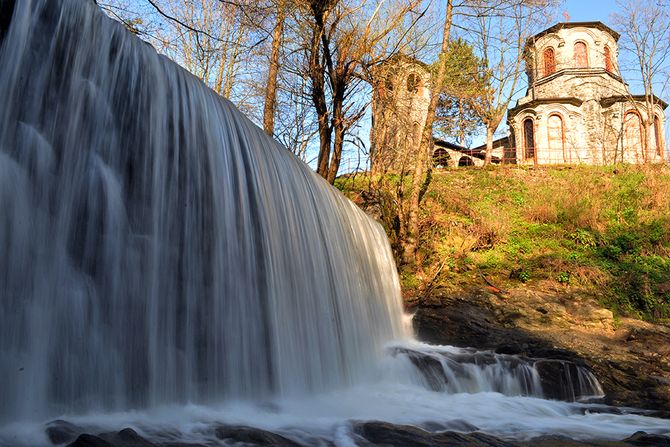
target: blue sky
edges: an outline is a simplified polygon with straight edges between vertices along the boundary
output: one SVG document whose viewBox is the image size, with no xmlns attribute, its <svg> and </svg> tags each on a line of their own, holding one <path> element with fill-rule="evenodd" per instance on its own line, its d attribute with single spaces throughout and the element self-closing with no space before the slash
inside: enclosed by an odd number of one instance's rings
<svg viewBox="0 0 670 447">
<path fill-rule="evenodd" d="M 614 0 L 567 0 L 562 9 L 568 12 L 571 21 L 601 21 L 609 25 L 611 13 L 615 12 L 618 8 Z M 558 20 L 563 20 L 562 17 Z"/>
</svg>

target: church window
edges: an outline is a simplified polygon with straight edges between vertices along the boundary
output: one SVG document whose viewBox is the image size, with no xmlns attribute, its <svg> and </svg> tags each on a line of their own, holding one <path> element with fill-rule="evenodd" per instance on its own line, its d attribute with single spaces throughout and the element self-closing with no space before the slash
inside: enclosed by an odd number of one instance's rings
<svg viewBox="0 0 670 447">
<path fill-rule="evenodd" d="M 550 47 L 546 49 L 545 48 L 543 57 L 544 61 L 544 75 L 546 76 L 555 72 L 556 70 L 556 65 L 555 56 L 553 48 Z"/>
<path fill-rule="evenodd" d="M 588 68 L 588 58 L 587 47 L 584 42 L 577 42 L 574 46 L 574 59 L 576 68 Z"/>
<path fill-rule="evenodd" d="M 605 70 L 609 72 L 613 72 L 613 66 L 611 52 L 610 48 L 606 45 L 604 48 Z"/>
<path fill-rule="evenodd" d="M 534 129 L 534 123 L 532 118 L 527 118 L 523 123 L 524 150 L 526 159 L 534 159 L 535 157 Z"/>
</svg>

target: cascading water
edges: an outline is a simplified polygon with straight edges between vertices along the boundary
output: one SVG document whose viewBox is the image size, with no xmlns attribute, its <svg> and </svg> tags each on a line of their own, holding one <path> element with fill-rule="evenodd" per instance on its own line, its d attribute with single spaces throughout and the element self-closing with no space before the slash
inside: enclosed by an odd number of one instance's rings
<svg viewBox="0 0 670 447">
<path fill-rule="evenodd" d="M 4 210 L 0 226 L 0 285 L 2 312 L 0 319 L 0 413 L 4 416 L 51 414 L 67 410 L 118 409 L 183 401 L 214 401 L 233 396 L 249 397 L 321 390 L 357 382 L 374 359 L 382 356 L 385 341 L 403 336 L 398 284 L 383 229 L 242 116 L 230 103 L 212 94 L 202 83 L 103 16 L 92 1 L 19 1 L 0 55 L 0 209 Z"/>
<path fill-rule="evenodd" d="M 179 439 L 217 443 L 205 426 L 218 422 L 255 424 L 313 443 L 313 436 L 347 446 L 351 420 L 379 419 L 397 423 L 458 420 L 456 427 L 472 427 L 506 436 L 526 438 L 545 433 L 612 438 L 641 429 L 660 431 L 663 421 L 637 416 L 619 419 L 612 415 L 580 416 L 584 409 L 530 397 L 543 395 L 538 366 L 513 357 L 414 343 L 404 327 L 398 279 L 384 230 L 202 83 L 104 16 L 92 0 L 27 0 L 12 2 L 0 0 L 0 371 L 0 433 L 0 444 L 40 445 L 45 438 L 15 438 L 17 421 L 39 421 L 63 415 L 90 427 L 117 429 L 128 424 L 155 436 L 161 426 L 179 427 Z M 591 375 L 575 370 L 583 389 L 569 384 L 573 399 L 598 389 Z M 595 420 L 599 430 L 584 435 Z"/>
</svg>

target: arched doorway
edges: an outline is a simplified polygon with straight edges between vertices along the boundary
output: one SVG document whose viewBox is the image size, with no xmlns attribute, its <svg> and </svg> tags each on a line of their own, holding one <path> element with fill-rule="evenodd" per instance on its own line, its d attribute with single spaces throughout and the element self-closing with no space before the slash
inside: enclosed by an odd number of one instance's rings
<svg viewBox="0 0 670 447">
<path fill-rule="evenodd" d="M 448 161 L 450 160 L 450 156 L 446 150 L 442 148 L 437 148 L 433 154 L 433 165 L 436 167 L 448 167 Z"/>
<path fill-rule="evenodd" d="M 474 166 L 474 162 L 473 161 L 470 157 L 466 156 L 462 156 L 459 160 L 458 165 L 460 167 L 470 166 Z"/>
</svg>

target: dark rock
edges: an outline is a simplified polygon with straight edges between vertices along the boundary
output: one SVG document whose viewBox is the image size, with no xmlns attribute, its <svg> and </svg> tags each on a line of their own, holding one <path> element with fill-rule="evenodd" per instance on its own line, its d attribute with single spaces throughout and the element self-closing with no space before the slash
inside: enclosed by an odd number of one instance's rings
<svg viewBox="0 0 670 447">
<path fill-rule="evenodd" d="M 442 422 L 437 422 L 431 421 L 422 423 L 419 427 L 430 432 L 444 431 L 449 430 L 468 433 L 477 431 L 480 429 L 472 424 L 464 420 L 456 419 L 450 421 Z"/>
<path fill-rule="evenodd" d="M 9 26 L 12 17 L 14 8 L 15 0 L 0 0 L 0 42 Z"/>
<path fill-rule="evenodd" d="M 634 446 L 663 447 L 670 447 L 670 437 L 661 435 L 648 434 L 648 433 L 640 431 L 641 432 L 637 432 L 630 437 L 623 440 L 623 442 L 627 443 Z"/>
<path fill-rule="evenodd" d="M 133 430 L 129 428 L 126 428 L 118 432 L 101 433 L 97 436 L 86 434 L 81 435 L 72 443 L 67 446 L 69 447 L 158 447 L 157 444 L 150 442 L 138 434 Z"/>
<path fill-rule="evenodd" d="M 540 376 L 544 396 L 549 399 L 574 401 L 577 390 L 574 389 L 574 385 L 572 381 L 565 379 L 572 377 L 577 377 L 576 367 L 572 362 L 549 360 L 541 360 L 536 363 L 536 368 Z"/>
<path fill-rule="evenodd" d="M 62 420 L 55 420 L 48 423 L 45 431 L 52 444 L 62 444 L 72 441 L 85 431 L 84 429 L 66 421 Z"/>
<path fill-rule="evenodd" d="M 78 436 L 76 440 L 68 445 L 68 447 L 116 447 L 110 443 L 99 437 L 93 435 L 87 434 L 83 434 Z"/>
<path fill-rule="evenodd" d="M 417 447 L 437 447 L 441 446 L 458 447 L 516 447 L 520 445 L 506 441 L 481 433 L 473 433 L 467 434 L 452 432 L 431 433 L 414 426 L 404 425 L 396 425 L 384 422 L 375 421 L 356 424 L 354 428 L 354 432 L 373 445 L 380 446 Z"/>
<path fill-rule="evenodd" d="M 444 391 L 449 381 L 448 377 L 445 375 L 444 368 L 439 360 L 435 358 L 416 351 L 402 348 L 395 348 L 392 353 L 395 356 L 399 354 L 405 354 L 416 368 L 421 373 L 430 389 L 434 391 Z"/>
<path fill-rule="evenodd" d="M 576 441 L 564 436 L 548 435 L 534 438 L 521 444 L 525 447 L 630 447 L 626 444 L 618 441 Z"/>
<path fill-rule="evenodd" d="M 242 426 L 222 426 L 215 430 L 216 437 L 223 440 L 229 440 L 246 443 L 256 446 L 289 447 L 302 447 L 302 445 L 285 437 L 275 433 L 257 428 Z"/>
</svg>

